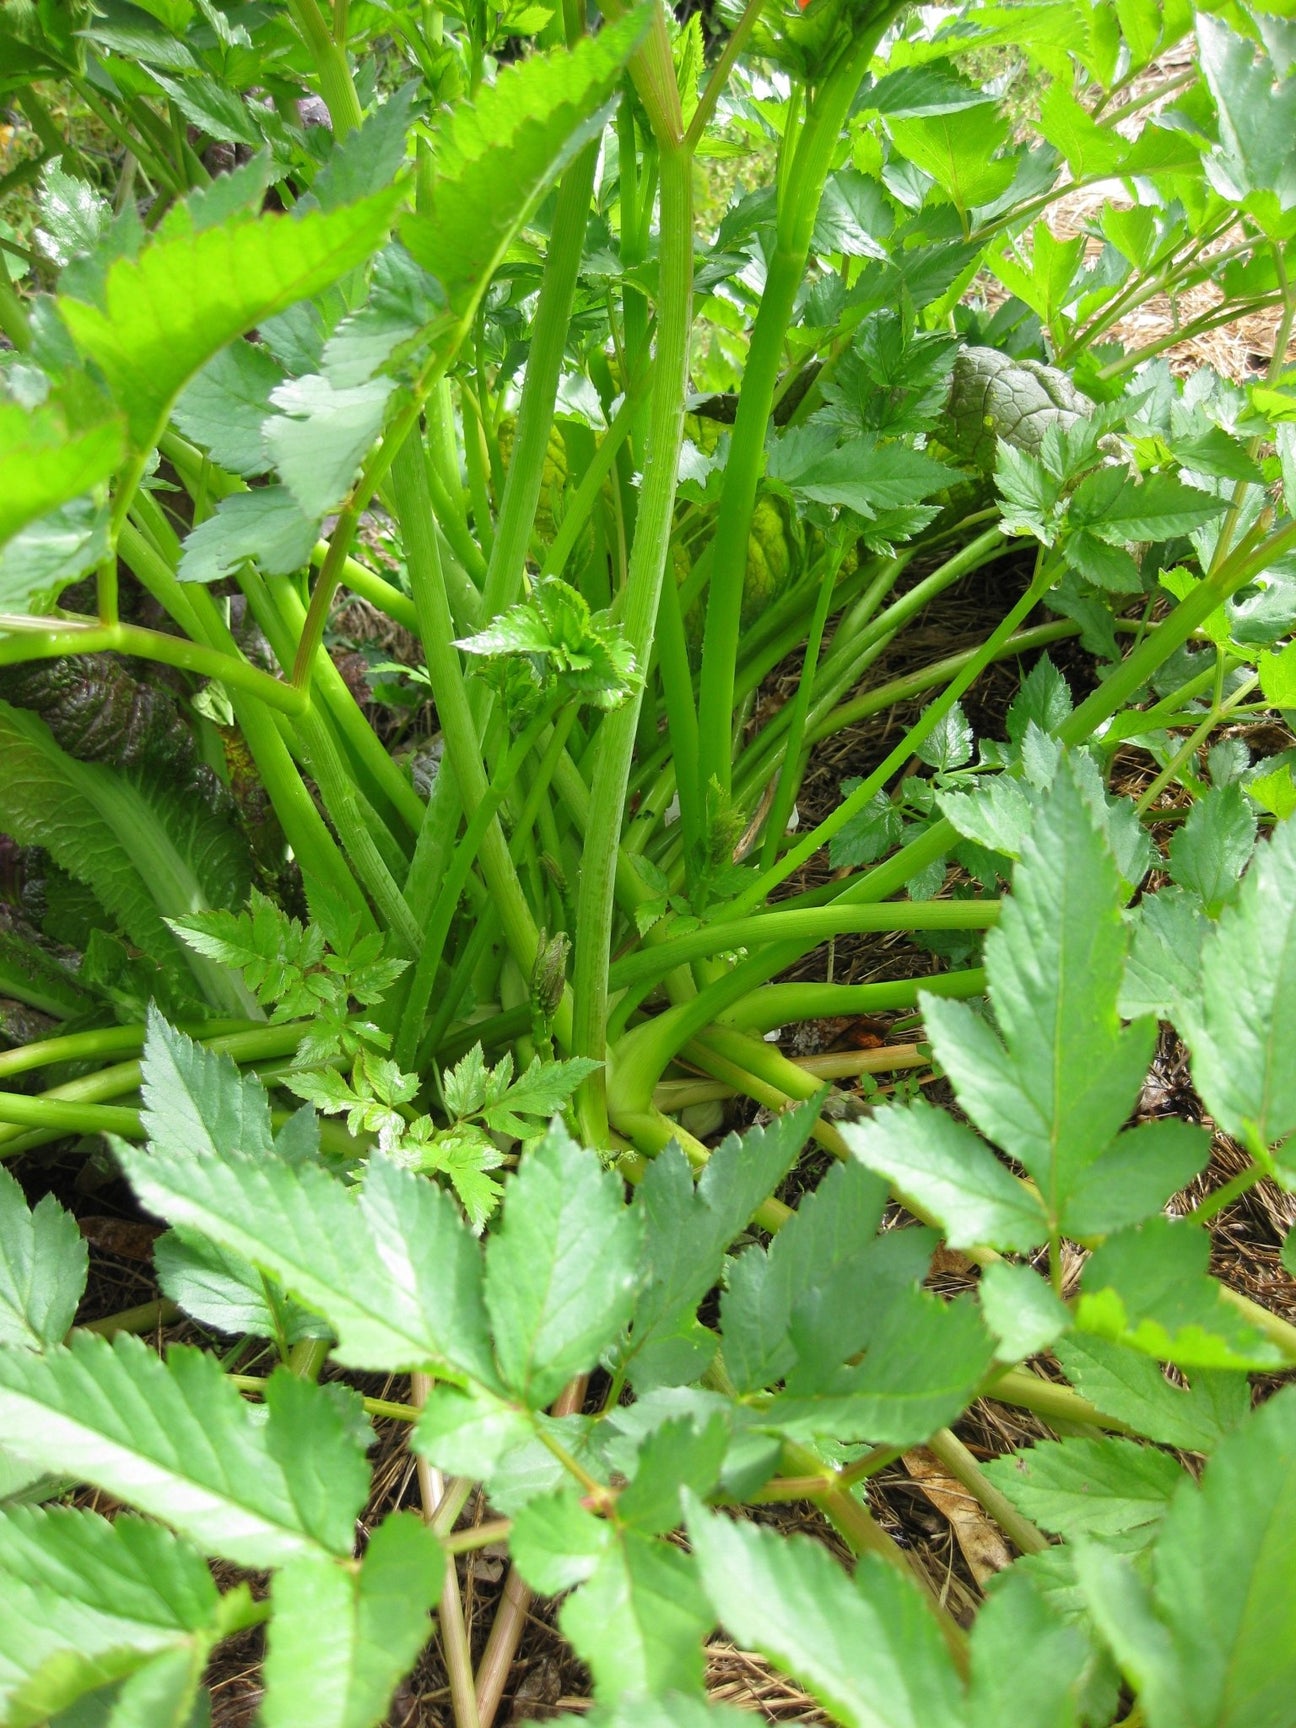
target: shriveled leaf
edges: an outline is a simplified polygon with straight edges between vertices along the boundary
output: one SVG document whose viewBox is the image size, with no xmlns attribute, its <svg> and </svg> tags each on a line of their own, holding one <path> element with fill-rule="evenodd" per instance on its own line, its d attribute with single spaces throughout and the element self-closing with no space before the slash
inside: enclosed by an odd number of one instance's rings
<svg viewBox="0 0 1296 1728">
<path fill-rule="evenodd" d="M 38 1350 L 61 1343 L 71 1325 L 84 1290 L 88 1264 L 88 1252 L 74 1219 L 48 1193 L 29 1211 L 22 1189 L 8 1170 L 0 1166 L 0 1344 Z"/>
</svg>

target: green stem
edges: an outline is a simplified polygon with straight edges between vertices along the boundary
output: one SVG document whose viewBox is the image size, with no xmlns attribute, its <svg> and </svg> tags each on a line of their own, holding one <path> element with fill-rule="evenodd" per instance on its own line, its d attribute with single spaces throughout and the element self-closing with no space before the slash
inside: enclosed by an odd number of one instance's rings
<svg viewBox="0 0 1296 1728">
<path fill-rule="evenodd" d="M 1022 1554 L 1041 1553 L 1050 1546 L 1048 1540 L 1034 1524 L 1016 1509 L 1010 1500 L 987 1477 L 970 1451 L 949 1428 L 941 1430 L 927 1441 L 927 1447 L 954 1477 L 996 1522 Z"/>
<path fill-rule="evenodd" d="M 813 97 L 785 179 L 781 176 L 777 237 L 747 355 L 716 525 L 699 688 L 700 751 L 698 797 L 704 809 L 711 800 L 714 781 L 722 804 L 727 806 L 732 778 L 731 728 L 748 542 L 772 404 L 781 365 L 784 340 L 804 274 L 823 189 L 853 99 L 895 7 L 888 6 L 864 27 Z"/>
<path fill-rule="evenodd" d="M 661 192 L 657 345 L 643 484 L 622 614 L 626 638 L 639 666 L 648 662 L 668 554 L 687 385 L 693 273 L 692 159 L 669 135 L 659 135 Z M 577 902 L 573 1050 L 603 1062 L 606 1052 L 608 965 L 614 905 L 614 888 L 627 785 L 642 698 L 641 690 L 603 719 L 597 735 L 582 872 Z M 579 1108 L 588 1145 L 603 1145 L 608 1131 L 602 1069 L 582 1089 Z M 662 32 L 666 68 L 673 84 L 669 45 Z"/>
<path fill-rule="evenodd" d="M 362 124 L 363 115 L 345 52 L 345 37 L 335 40 L 316 0 L 288 0 L 288 10 L 314 61 L 323 98 L 329 110 L 334 137 L 340 143 Z"/>
<path fill-rule="evenodd" d="M 306 695 L 244 660 L 184 639 L 129 624 L 104 625 L 88 621 L 0 615 L 0 634 L 8 634 L 9 640 L 0 642 L 0 665 L 97 652 L 119 653 L 179 668 L 237 689 L 288 715 L 299 716 L 309 707 Z"/>
<path fill-rule="evenodd" d="M 402 533 L 423 648 L 446 745 L 446 754 L 464 809 L 472 813 L 488 796 L 489 791 L 459 654 L 453 645 L 453 627 L 433 526 L 425 460 L 416 441 L 409 441 L 401 451 L 392 469 L 392 492 Z M 488 825 L 480 851 L 482 866 L 511 951 L 525 977 L 529 976 L 536 955 L 537 931 L 510 858 L 497 816 Z"/>
</svg>

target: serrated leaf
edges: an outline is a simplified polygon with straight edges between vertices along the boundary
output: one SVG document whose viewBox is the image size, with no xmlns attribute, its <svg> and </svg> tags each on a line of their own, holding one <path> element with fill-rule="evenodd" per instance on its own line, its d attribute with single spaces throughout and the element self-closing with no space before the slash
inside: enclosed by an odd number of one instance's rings
<svg viewBox="0 0 1296 1728">
<path fill-rule="evenodd" d="M 506 1384 L 536 1409 L 549 1403 L 573 1375 L 591 1368 L 629 1320 L 639 1278 L 642 1231 L 639 1215 L 624 1207 L 619 1180 L 556 1125 L 528 1150 L 507 1194 L 502 1224 L 486 1246 L 485 1300 L 492 1321 L 497 1359 Z"/>
<path fill-rule="evenodd" d="M 48 1193 L 29 1211 L 22 1189 L 6 1168 L 0 1167 L 0 1345 L 39 1350 L 60 1343 L 70 1328 L 85 1287 L 89 1252 L 73 1218 Z"/>
<path fill-rule="evenodd" d="M 831 1306 L 830 1292 L 843 1281 L 868 1290 L 872 1281 L 860 1277 L 865 1264 L 876 1280 L 881 1270 L 875 1250 L 876 1234 L 885 1205 L 885 1186 L 859 1165 L 847 1163 L 831 1170 L 811 1195 L 805 1197 L 766 1251 L 751 1247 L 730 1263 L 721 1310 L 727 1373 L 741 1391 L 756 1391 L 780 1379 L 797 1362 L 798 1348 L 792 1335 L 793 1315 L 801 1303 Z M 921 1278 L 927 1239 L 908 1233 L 890 1246 L 893 1257 L 898 1244 L 902 1258 L 911 1243 L 915 1251 L 912 1264 L 891 1267 L 900 1277 Z M 845 1327 L 833 1326 L 842 1350 L 830 1367 L 834 1367 L 863 1344 L 855 1312 Z"/>
<path fill-rule="evenodd" d="M 312 374 L 280 383 L 270 398 L 277 412 L 266 419 L 261 430 L 262 439 L 302 517 L 317 521 L 340 504 L 351 486 L 363 458 L 382 428 L 387 401 L 395 381 L 379 377 L 350 386 L 337 386 L 321 374 Z"/>
<path fill-rule="evenodd" d="M 1078 1180 L 1065 1206 L 1063 1224 L 1066 1233 L 1079 1238 L 1105 1234 L 1135 1224 L 1161 1211 L 1166 1202 L 1204 1168 L 1209 1160 L 1211 1137 L 1207 1130 L 1185 1121 L 1170 1118 L 1146 1122 L 1119 1135 Z"/>
<path fill-rule="evenodd" d="M 12 538 L 20 529 L 91 490 L 110 476 L 124 453 L 124 425 L 120 419 L 108 418 L 82 428 L 70 424 L 54 405 L 32 409 L 4 402 L 0 407 L 0 545 Z"/>
<path fill-rule="evenodd" d="M 1282 1361 L 1281 1352 L 1224 1300 L 1220 1285 L 1207 1275 L 1210 1246 L 1209 1235 L 1187 1222 L 1160 1217 L 1110 1236 L 1086 1263 L 1076 1317 L 1078 1327 L 1183 1367 L 1261 1370 Z"/>
<path fill-rule="evenodd" d="M 976 1305 L 968 1300 L 947 1303 L 910 1287 L 893 1294 L 875 1320 L 862 1363 L 841 1368 L 811 1392 L 787 1391 L 776 1396 L 764 1412 L 768 1423 L 793 1437 L 803 1439 L 830 1438 L 902 1446 L 920 1443 L 958 1418 L 972 1400 L 993 1356 L 993 1345 Z"/>
<path fill-rule="evenodd" d="M 1011 1721 L 1034 1728 L 1073 1728 L 1077 1720 L 1077 1691 L 1089 1657 L 1088 1641 L 1080 1627 L 1065 1622 L 1027 1574 L 1015 1566 L 998 1575 L 973 1625 L 968 1710 L 969 1728 L 1002 1728 Z"/>
<path fill-rule="evenodd" d="M 963 1106 L 981 1131 L 1022 1164 L 1036 1182 L 1052 1232 L 1059 1231 L 1067 1200 L 1088 1167 L 1105 1151 L 1134 1104 L 1151 1055 L 1155 1027 L 1151 1020 L 1123 1029 L 1116 1008 L 1128 940 L 1121 921 L 1119 881 L 1113 856 L 1098 831 L 1074 765 L 1064 762 L 1043 802 L 1033 831 L 1022 841 L 1021 858 L 997 928 L 986 939 L 986 966 L 993 1006 L 1005 1043 L 963 1003 L 929 997 L 923 1005 L 932 1042 Z"/>
<path fill-rule="evenodd" d="M 1255 815 L 1238 783 L 1209 789 L 1193 806 L 1185 822 L 1173 836 L 1169 849 L 1170 874 L 1177 883 L 1198 895 L 1210 916 L 1214 917 L 1233 896 L 1254 848 L 1257 825 Z"/>
<path fill-rule="evenodd" d="M 546 1062 L 535 1058 L 521 1076 L 511 1084 L 498 1103 L 486 1105 L 481 1114 L 491 1128 L 520 1138 L 535 1133 L 535 1124 L 523 1124 L 518 1118 L 522 1116 L 549 1118 L 566 1104 L 586 1078 L 602 1065 L 590 1058 L 569 1058 Z"/>
<path fill-rule="evenodd" d="M 1200 995 L 1180 1005 L 1179 1023 L 1191 1052 L 1194 1081 L 1208 1110 L 1225 1131 L 1241 1139 L 1249 1129 L 1266 1146 L 1285 1139 L 1296 1127 L 1296 1065 L 1290 1057 L 1289 1029 L 1296 1021 L 1296 821 L 1278 825 L 1269 844 L 1259 849 L 1233 904 L 1225 909 L 1202 946 Z"/>
<path fill-rule="evenodd" d="M 998 1259 L 984 1266 L 978 1288 L 984 1320 L 998 1341 L 996 1357 L 1003 1362 L 1020 1361 L 1048 1347 L 1069 1330 L 1072 1323 L 1070 1312 L 1043 1276 L 1030 1267 Z"/>
<path fill-rule="evenodd" d="M 516 1514 L 509 1540 L 510 1552 L 523 1578 L 539 1593 L 556 1596 L 588 1579 L 615 1539 L 612 1526 L 582 1506 L 578 1491 L 569 1486 L 551 1494 L 535 1496 Z"/>
<path fill-rule="evenodd" d="M 1154 1359 L 1119 1344 L 1073 1332 L 1058 1342 L 1054 1351 L 1072 1384 L 1102 1412 L 1160 1443 L 1198 1452 L 1208 1452 L 1250 1409 L 1249 1387 L 1241 1375 L 1201 1370 L 1192 1373 L 1190 1388 L 1169 1384 Z"/>
<path fill-rule="evenodd" d="M 482 1300 L 479 1249 L 448 1195 L 429 1182 L 375 1155 L 370 1161 L 358 1196 L 318 1166 L 297 1167 L 243 1151 L 221 1125 L 240 1119 L 243 1081 L 231 1069 L 205 1065 L 186 1105 L 207 1142 L 208 1157 L 164 1137 L 147 1152 L 118 1145 L 118 1156 L 143 1203 L 175 1223 L 198 1231 L 276 1277 L 310 1307 L 326 1315 L 339 1335 L 338 1359 L 358 1367 L 419 1367 L 440 1363 L 493 1385 L 495 1379 Z M 169 1075 L 172 1052 L 185 1062 L 193 1045 L 181 1033 L 153 1028 L 145 1048 L 144 1071 L 147 1086 L 155 1075 Z"/>
<path fill-rule="evenodd" d="M 370 1728 L 384 1720 L 396 1684 L 412 1665 L 432 1629 L 427 1612 L 441 1591 L 446 1559 L 431 1532 L 413 1514 L 396 1514 L 385 1519 L 372 1534 L 358 1570 L 314 1558 L 291 1561 L 277 1573 L 271 1591 L 273 1614 L 264 1668 L 266 1692 L 261 1716 L 266 1728 Z"/>
<path fill-rule="evenodd" d="M 364 1497 L 369 1477 L 362 1456 L 338 1444 L 343 1435 L 332 1402 L 321 1389 L 296 1381 L 306 1392 L 261 1425 L 211 1357 L 193 1348 L 174 1347 L 165 1364 L 135 1337 L 119 1333 L 111 1343 L 91 1333 L 73 1333 L 71 1345 L 40 1356 L 0 1351 L 0 1444 L 17 1454 L 95 1484 L 171 1524 L 207 1551 L 253 1567 L 274 1565 L 304 1553 L 350 1554 L 353 1519 Z M 293 1377 L 282 1370 L 266 1384 L 268 1399 Z"/>
<path fill-rule="evenodd" d="M 847 1578 L 822 1545 L 802 1536 L 784 1537 L 771 1529 L 705 1512 L 698 1506 L 689 1511 L 688 1527 L 706 1593 L 728 1631 L 742 1646 L 756 1649 L 807 1687 L 836 1720 L 853 1728 L 966 1728 L 961 1687 L 934 1620 L 918 1589 L 873 1555 L 862 1556 L 853 1579 Z"/>
<path fill-rule="evenodd" d="M 956 470 L 900 443 L 879 444 L 873 437 L 859 437 L 838 445 L 836 428 L 817 424 L 793 428 L 781 435 L 771 450 L 768 466 L 769 477 L 782 481 L 796 496 L 820 503 L 849 509 L 867 520 L 886 510 L 915 504 L 957 480 Z"/>
<path fill-rule="evenodd" d="M 634 1530 L 619 1531 L 588 1580 L 564 1602 L 558 1616 L 562 1631 L 593 1674 L 596 1696 L 612 1701 L 626 1694 L 700 1691 L 704 1672 L 702 1640 L 710 1625 L 710 1615 L 698 1581 L 694 1559 L 672 1545 L 651 1539 Z"/>
<path fill-rule="evenodd" d="M 682 1487 L 704 1499 L 718 1482 L 731 1435 L 730 1425 L 723 1413 L 715 1413 L 703 1424 L 686 1417 L 666 1421 L 648 1435 L 639 1452 L 631 1481 L 617 1499 L 617 1519 L 650 1534 L 670 1531 L 682 1517 L 680 1495 Z"/>
<path fill-rule="evenodd" d="M 1139 1682 L 1151 1728 L 1284 1728 L 1296 1679 L 1296 1594 L 1291 1583 L 1296 1557 L 1296 1399 L 1286 1387 L 1221 1442 L 1198 1487 L 1187 1480 L 1179 1486 L 1153 1548 L 1153 1590 L 1141 1595 L 1127 1584 L 1115 1595 L 1112 1564 L 1088 1564 L 1096 1551 L 1086 1549 L 1079 1579 L 1124 1669 Z"/>
<path fill-rule="evenodd" d="M 1119 1011 L 1126 1019 L 1154 1013 L 1159 1019 L 1180 1021 L 1180 1003 L 1194 1001 L 1200 993 L 1200 956 L 1209 925 L 1197 898 L 1175 888 L 1166 888 L 1153 895 L 1145 895 L 1138 907 L 1128 965 L 1118 1000 Z"/>
<path fill-rule="evenodd" d="M 1074 526 L 1085 526 L 1098 538 L 1115 545 L 1141 541 L 1158 542 L 1186 534 L 1217 516 L 1226 507 L 1224 501 L 1188 486 L 1169 475 L 1150 475 L 1137 484 L 1117 469 L 1104 468 L 1083 479 L 1073 495 L 1068 518 Z"/>
<path fill-rule="evenodd" d="M 714 1150 L 695 1185 L 688 1161 L 676 1145 L 669 1146 L 654 1159 L 636 1193 L 634 1207 L 643 1215 L 646 1280 L 635 1307 L 627 1355 L 631 1377 L 642 1391 L 654 1382 L 654 1358 L 660 1372 L 668 1355 L 674 1365 L 664 1371 L 684 1382 L 698 1378 L 714 1355 L 715 1338 L 696 1325 L 695 1310 L 719 1277 L 725 1251 L 790 1168 L 808 1138 L 821 1101 L 818 1097 L 779 1115 L 768 1126 L 730 1135 Z"/>
<path fill-rule="evenodd" d="M 430 157 L 436 171 L 418 213 L 403 222 L 400 235 L 411 255 L 441 282 L 452 308 L 461 315 L 473 307 L 537 198 L 586 140 L 648 23 L 646 7 L 606 27 L 597 38 L 583 38 L 574 50 L 551 50 L 502 71 L 494 85 L 481 85 L 472 105 L 460 104 L 434 124 Z"/>
<path fill-rule="evenodd" d="M 283 372 L 264 347 L 238 339 L 208 361 L 182 392 L 173 409 L 173 418 L 183 434 L 208 451 L 213 461 L 228 471 L 245 477 L 265 473 L 271 462 L 262 445 L 261 424 L 270 413 L 270 395 L 283 380 Z"/>
<path fill-rule="evenodd" d="M 1032 1521 L 1068 1539 L 1122 1536 L 1135 1531 L 1147 1532 L 1142 1540 L 1151 1540 L 1152 1527 L 1160 1522 L 1177 1487 L 1184 1481 L 1184 1472 L 1173 1456 L 1128 1440 L 1104 1437 L 1042 1441 L 1025 1450 L 991 1461 L 983 1467 L 996 1486 Z"/>
<path fill-rule="evenodd" d="M 899 1195 L 916 1203 L 921 1214 L 937 1220 L 953 1248 L 989 1244 L 1010 1251 L 1029 1251 L 1048 1236 L 1048 1219 L 1041 1202 L 1022 1185 L 969 1128 L 920 1100 L 908 1107 L 884 1106 L 865 1122 L 843 1124 L 840 1131 L 851 1151 L 867 1168 L 887 1177 Z M 925 1014 L 933 998 L 920 997 Z"/>
<path fill-rule="evenodd" d="M 1009 138 L 1008 121 L 979 110 L 964 109 L 910 119 L 890 119 L 887 127 L 902 156 L 931 176 L 962 212 L 995 200 L 1008 189 L 1014 174 L 1014 161 L 995 157 L 995 150 Z"/>
<path fill-rule="evenodd" d="M 300 217 L 269 215 L 155 241 L 135 260 L 119 259 L 106 274 L 104 309 L 64 297 L 57 306 L 79 349 L 98 364 L 127 416 L 134 448 L 143 452 L 155 445 L 171 403 L 185 383 L 216 353 L 258 323 L 319 292 L 366 259 L 382 241 L 405 192 L 399 184 L 357 204 L 331 213 L 313 212 Z"/>
<path fill-rule="evenodd" d="M 1257 61 L 1254 43 L 1235 33 L 1222 21 L 1203 14 L 1197 21 L 1201 71 L 1218 107 L 1220 141 L 1206 156 L 1205 167 L 1212 184 L 1225 197 L 1263 212 L 1256 195 L 1266 195 L 1280 210 L 1288 210 L 1296 200 L 1296 179 L 1287 145 L 1296 122 L 1296 89 L 1289 79 L 1275 89 L 1274 65 L 1262 54 Z"/>
<path fill-rule="evenodd" d="M 207 584 L 235 574 L 246 561 L 253 560 L 264 575 L 290 575 L 305 568 L 318 538 L 320 519 L 307 517 L 286 486 L 273 485 L 233 494 L 220 501 L 212 515 L 192 529 L 185 539 L 178 575 L 182 581 Z"/>
<path fill-rule="evenodd" d="M 236 1337 L 245 1335 L 276 1340 L 289 1346 L 305 1338 L 331 1338 L 327 1323 L 289 1298 L 273 1281 L 265 1278 L 245 1259 L 194 1233 L 172 1230 L 165 1233 L 154 1246 L 154 1263 L 161 1292 L 200 1324 Z"/>
</svg>

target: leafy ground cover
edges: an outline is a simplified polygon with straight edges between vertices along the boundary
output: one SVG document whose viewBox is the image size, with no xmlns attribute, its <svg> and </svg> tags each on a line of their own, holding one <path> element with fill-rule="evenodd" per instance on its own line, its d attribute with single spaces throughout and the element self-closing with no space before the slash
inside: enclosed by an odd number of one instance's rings
<svg viewBox="0 0 1296 1728">
<path fill-rule="evenodd" d="M 487 1722 L 567 1717 L 627 1727 L 730 1720 L 736 1696 L 776 1717 L 867 1724 L 1290 1723 L 1296 1330 L 1288 1320 L 1296 916 L 1292 485 L 1293 26 L 1249 7 L 766 5 L 681 23 L 663 11 L 155 0 L 8 0 L 0 14 L 0 75 L 10 104 L 0 287 L 0 827 L 6 840 L 0 1075 L 0 1718 L 11 1724 Z M 1269 1232 L 1273 1287 L 1227 1263 L 1247 1217 Z M 1197 365 L 1222 331 L 1240 332 L 1245 366 Z"/>
</svg>

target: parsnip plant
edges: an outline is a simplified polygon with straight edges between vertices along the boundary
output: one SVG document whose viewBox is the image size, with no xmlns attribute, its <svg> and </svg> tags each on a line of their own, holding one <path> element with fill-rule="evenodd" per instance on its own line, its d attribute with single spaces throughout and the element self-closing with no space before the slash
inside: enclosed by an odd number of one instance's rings
<svg viewBox="0 0 1296 1728">
<path fill-rule="evenodd" d="M 1296 1365 L 1296 1331 L 1209 1276 L 1209 1219 L 1262 1177 L 1288 1185 L 1296 1106 L 1287 1031 L 1296 1002 L 1296 787 L 1287 750 L 1252 758 L 1238 723 L 1296 709 L 1291 249 L 1296 229 L 1290 24 L 1243 5 L 968 5 L 938 19 L 888 0 L 749 0 L 709 66 L 699 17 L 680 27 L 657 2 L 607 9 L 203 0 L 9 0 L 0 11 L 0 79 L 35 144 L 6 175 L 0 282 L 0 823 L 39 885 L 0 927 L 0 988 L 49 1032 L 0 1053 L 0 1078 L 52 1071 L 46 1089 L 0 1095 L 0 1153 L 105 1133 L 140 1205 L 169 1225 L 155 1252 L 160 1289 L 200 1329 L 265 1341 L 274 1373 L 239 1375 L 197 1344 L 158 1356 L 113 1320 L 73 1333 L 86 1256 L 69 1216 L 0 1172 L 0 1559 L 13 1612 L 0 1635 L 5 1723 L 201 1723 L 206 1661 L 224 1638 L 267 1620 L 265 1724 L 376 1724 L 436 1625 L 457 1728 L 494 1719 L 530 1590 L 554 1597 L 606 1723 L 704 1722 L 702 1641 L 716 1623 L 794 1676 L 843 1724 L 1288 1723 L 1296 1418 L 1288 1391 L 1250 1414 L 1247 1375 Z M 867 1478 L 926 1441 L 1020 1550 L 967 1634 L 869 1514 Z M 861 1115 L 763 1035 L 805 1019 L 916 1009 L 959 1110 L 896 1101 Z M 439 764 L 392 755 L 327 648 L 336 601 L 349 592 L 411 633 L 440 736 Z M 1273 363 L 1243 386 L 1115 339 L 1141 306 L 1217 287 L 1172 339 L 1277 307 Z M 1185 1220 L 1163 1209 L 1207 1164 L 1209 1135 L 1177 1120 L 1131 1126 L 1160 1019 L 1184 1037 L 1202 1104 L 1250 1162 Z M 990 570 L 999 600 L 980 644 L 879 686 L 869 671 L 937 595 Z M 958 957 L 951 970 L 860 985 L 776 981 L 820 945 L 853 932 L 911 933 Z M 794 821 L 810 753 L 855 720 L 929 699 L 821 822 Z M 961 702 L 987 667 L 1076 636 L 1099 669 L 1084 693 L 1036 659 L 996 740 L 975 738 Z M 357 1543 L 372 1414 L 410 1423 L 426 1515 L 392 1514 Z M 1064 1436 L 982 1469 L 950 1429 L 983 1394 L 1037 1411 Z M 452 1556 L 500 1539 L 518 1574 L 475 1674 Z M 776 1113 L 714 1151 L 671 1114 L 681 1063 Z M 861 1558 L 857 1570 L 723 1509 L 810 1498 Z M 1024 142 L 968 70 L 1011 45 L 1038 81 L 1038 130 Z M 977 1292 L 949 1302 L 922 1288 L 941 1240 L 981 1267 Z M 1119 185 L 1084 235 L 1058 239 L 1047 215 L 1071 188 Z M 343 1370 L 412 1374 L 409 1403 L 317 1383 L 327 1358 Z M 812 1136 L 840 1162 L 790 1210 L 777 1192 Z M 717 209 L 705 166 L 747 155 L 757 184 Z M 1137 804 L 1108 786 L 1122 743 L 1156 764 Z M 269 1595 L 213 1583 L 206 1558 L 272 1574 Z M 53 1500 L 81 1482 L 133 1508 L 111 1519 Z M 1178 825 L 1163 857 L 1148 829 L 1170 791 Z M 781 665 L 798 669 L 788 702 L 756 702 Z M 1219 1553 L 1235 1588 L 1224 1613 L 1207 1584 Z M 806 889 L 800 873 L 825 850 L 836 874 Z M 1051 1350 L 1069 1387 L 1026 1365 Z M 883 1229 L 888 1194 L 918 1222 Z M 490 1511 L 454 1529 L 477 1485 Z M 1204 1457 L 1200 1481 L 1163 1447 Z"/>
</svg>

